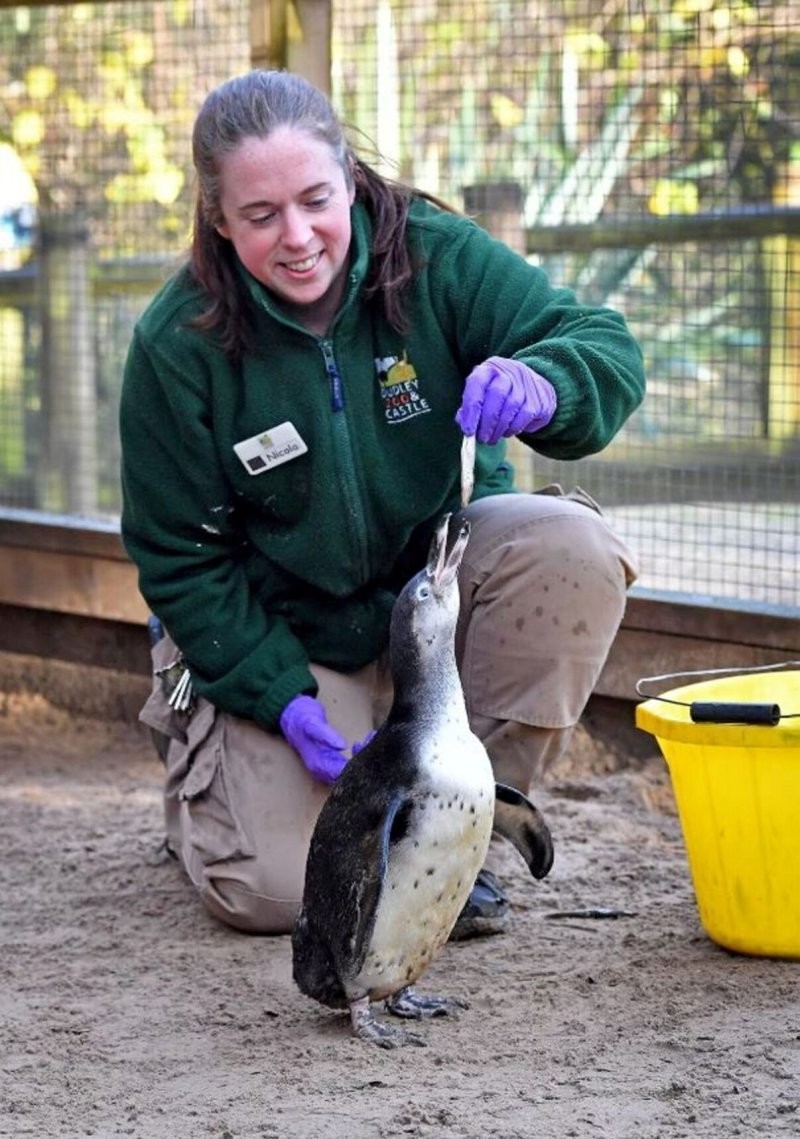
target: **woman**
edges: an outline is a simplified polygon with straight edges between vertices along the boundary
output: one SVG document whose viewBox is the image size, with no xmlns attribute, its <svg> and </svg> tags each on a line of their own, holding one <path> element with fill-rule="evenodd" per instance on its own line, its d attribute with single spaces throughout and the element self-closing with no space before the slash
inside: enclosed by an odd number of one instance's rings
<svg viewBox="0 0 800 1139">
<path fill-rule="evenodd" d="M 199 112 L 192 141 L 199 192 L 189 262 L 161 289 L 137 324 L 126 366 L 121 407 L 124 541 L 139 570 L 141 593 L 170 634 L 154 647 L 158 679 L 142 719 L 168 735 L 166 802 L 168 840 L 211 913 L 244 931 L 288 932 L 301 898 L 306 853 L 317 812 L 351 752 L 379 723 L 391 696 L 382 663 L 393 599 L 422 564 L 440 515 L 459 506 L 461 438 L 474 434 L 479 442 L 469 544 L 461 572 L 462 609 L 456 649 L 473 728 L 488 748 L 498 779 L 526 791 L 545 762 L 560 753 L 591 692 L 623 614 L 626 587 L 634 573 L 630 554 L 591 505 L 565 496 L 516 494 L 504 439 L 515 434 L 540 454 L 570 460 L 603 449 L 640 401 L 644 388 L 641 354 L 619 313 L 585 306 L 470 221 L 420 194 L 385 180 L 355 155 L 326 96 L 295 75 L 257 70 L 213 90 Z M 491 875 L 478 878 L 460 932 L 497 928 L 508 901 Z M 169 705 L 165 696 L 186 666 L 196 697 L 188 708 L 183 682 Z"/>
</svg>

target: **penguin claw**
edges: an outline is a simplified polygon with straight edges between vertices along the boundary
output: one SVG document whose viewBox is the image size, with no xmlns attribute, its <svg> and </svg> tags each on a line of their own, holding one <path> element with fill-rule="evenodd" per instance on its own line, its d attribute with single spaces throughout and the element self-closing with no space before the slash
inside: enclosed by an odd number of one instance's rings
<svg viewBox="0 0 800 1139">
<path fill-rule="evenodd" d="M 423 1038 L 405 1029 L 385 1024 L 376 1018 L 369 1006 L 369 998 L 363 998 L 350 1004 L 351 1022 L 355 1036 L 385 1049 L 392 1049 L 408 1045 L 427 1046 Z"/>
<path fill-rule="evenodd" d="M 400 1017 L 414 1019 L 421 1019 L 439 1016 L 445 1016 L 458 1011 L 468 1009 L 470 1004 L 457 998 L 417 994 L 411 987 L 406 987 L 386 999 L 384 1003 L 388 1012 Z"/>
</svg>

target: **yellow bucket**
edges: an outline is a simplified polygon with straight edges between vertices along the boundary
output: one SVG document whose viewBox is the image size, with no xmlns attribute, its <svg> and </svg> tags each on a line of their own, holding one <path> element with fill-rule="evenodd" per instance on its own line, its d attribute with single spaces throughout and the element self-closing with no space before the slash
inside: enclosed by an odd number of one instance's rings
<svg viewBox="0 0 800 1139">
<path fill-rule="evenodd" d="M 729 949 L 746 954 L 800 958 L 800 718 L 783 718 L 774 726 L 733 723 L 697 723 L 691 719 L 689 707 L 662 701 L 743 703 L 778 706 L 783 715 L 800 712 L 800 671 L 764 672 L 718 678 L 664 692 L 661 699 L 650 698 L 636 708 L 636 725 L 655 736 L 669 768 L 702 926 L 714 941 Z"/>
</svg>

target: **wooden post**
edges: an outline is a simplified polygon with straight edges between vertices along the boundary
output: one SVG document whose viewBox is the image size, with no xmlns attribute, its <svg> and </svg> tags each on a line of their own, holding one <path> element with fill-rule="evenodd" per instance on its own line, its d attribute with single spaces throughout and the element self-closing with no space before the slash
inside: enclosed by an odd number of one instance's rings
<svg viewBox="0 0 800 1139">
<path fill-rule="evenodd" d="M 287 69 L 301 75 L 326 93 L 331 93 L 331 54 L 332 0 L 251 0 L 251 62 L 254 67 Z"/>
<path fill-rule="evenodd" d="M 296 17 L 289 25 L 289 68 L 303 76 L 328 95 L 331 89 L 331 29 L 332 25 L 331 0 L 295 0 L 291 5 Z"/>
<path fill-rule="evenodd" d="M 765 239 L 762 249 L 769 290 L 771 315 L 770 322 L 769 371 L 765 415 L 767 438 L 775 440 L 786 440 L 800 434 L 800 240 L 786 234 Z M 800 159 L 794 159 L 779 168 L 773 202 L 779 206 L 800 206 Z"/>
<path fill-rule="evenodd" d="M 250 17 L 250 33 L 251 63 L 254 68 L 279 69 L 287 67 L 287 14 L 288 0 L 251 0 Z"/>
<path fill-rule="evenodd" d="M 38 506 L 48 511 L 90 516 L 97 512 L 97 410 L 89 231 L 87 219 L 81 211 L 64 214 L 39 213 L 39 301 L 42 326 L 41 374 L 42 422 L 42 449 L 37 462 Z"/>
<path fill-rule="evenodd" d="M 522 188 L 519 183 L 512 181 L 485 182 L 462 188 L 465 212 L 490 233 L 504 242 L 517 252 L 524 255 L 526 251 L 526 236 L 522 217 L 523 199 Z"/>
</svg>

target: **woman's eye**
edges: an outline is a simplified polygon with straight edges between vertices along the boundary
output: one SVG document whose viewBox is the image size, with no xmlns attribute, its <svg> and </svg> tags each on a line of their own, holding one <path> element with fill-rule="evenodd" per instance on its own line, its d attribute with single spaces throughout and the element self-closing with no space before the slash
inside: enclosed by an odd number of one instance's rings
<svg viewBox="0 0 800 1139">
<path fill-rule="evenodd" d="M 330 195 L 326 194 L 311 199 L 306 202 L 307 208 L 314 209 L 322 209 L 328 204 Z"/>
</svg>

